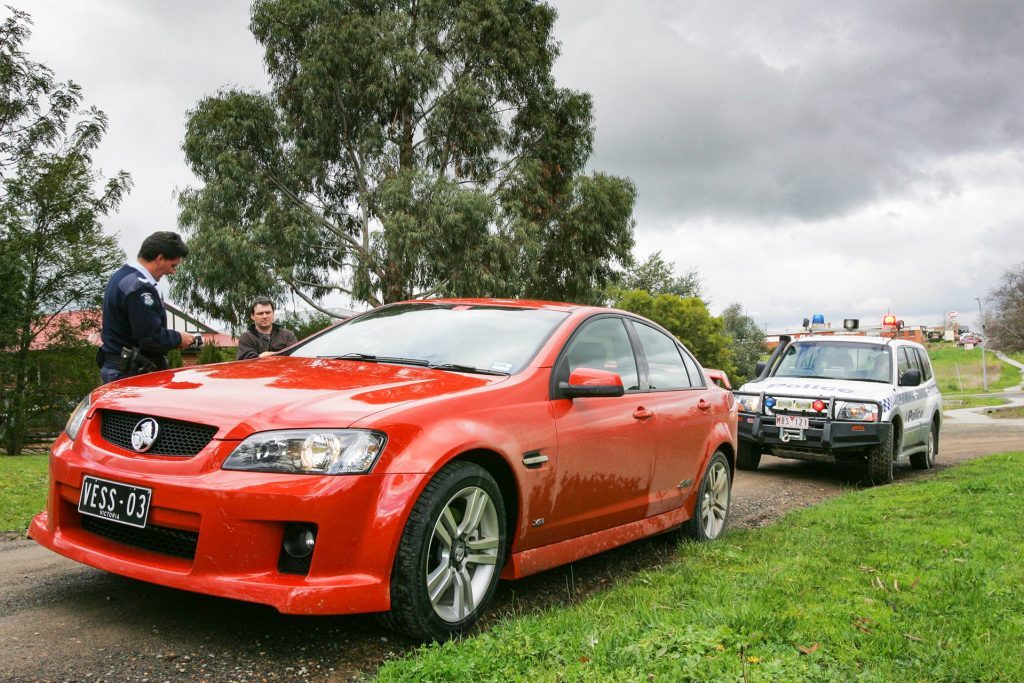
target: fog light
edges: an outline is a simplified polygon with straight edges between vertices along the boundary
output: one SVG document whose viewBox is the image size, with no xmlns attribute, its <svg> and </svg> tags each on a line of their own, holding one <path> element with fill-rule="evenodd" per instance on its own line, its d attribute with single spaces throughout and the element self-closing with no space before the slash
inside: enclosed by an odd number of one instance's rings
<svg viewBox="0 0 1024 683">
<path fill-rule="evenodd" d="M 283 549 L 290 556 L 298 559 L 305 558 L 311 555 L 314 548 L 316 537 L 316 532 L 315 527 L 303 524 L 292 524 L 286 529 L 283 540 Z"/>
</svg>

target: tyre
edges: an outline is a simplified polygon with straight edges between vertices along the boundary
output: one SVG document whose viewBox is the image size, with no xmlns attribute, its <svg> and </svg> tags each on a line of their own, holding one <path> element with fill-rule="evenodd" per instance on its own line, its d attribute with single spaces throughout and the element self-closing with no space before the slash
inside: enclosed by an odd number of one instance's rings
<svg viewBox="0 0 1024 683">
<path fill-rule="evenodd" d="M 868 477 L 874 485 L 891 483 L 893 479 L 893 464 L 895 449 L 897 425 L 893 424 L 885 440 L 881 443 L 868 449 L 867 462 Z"/>
<path fill-rule="evenodd" d="M 926 451 L 922 453 L 916 453 L 910 456 L 911 466 L 916 469 L 930 469 L 934 466 L 937 454 L 938 438 L 938 425 L 933 422 L 930 429 L 926 444 Z"/>
<path fill-rule="evenodd" d="M 759 465 L 761 457 L 761 453 L 758 445 L 741 441 L 738 445 L 738 450 L 736 462 L 736 468 L 743 470 L 756 470 Z"/>
<path fill-rule="evenodd" d="M 680 531 L 682 536 L 701 541 L 714 540 L 721 536 L 725 528 L 731 500 L 731 476 L 729 463 L 724 454 L 718 451 L 712 457 L 704 473 L 698 494 L 693 517 L 682 525 Z"/>
<path fill-rule="evenodd" d="M 475 464 L 455 461 L 446 466 L 429 482 L 412 510 L 398 548 L 391 577 L 391 611 L 378 616 L 381 622 L 388 628 L 416 639 L 443 641 L 464 633 L 477 621 L 488 605 L 495 591 L 508 544 L 505 509 L 500 489 L 487 471 Z"/>
</svg>

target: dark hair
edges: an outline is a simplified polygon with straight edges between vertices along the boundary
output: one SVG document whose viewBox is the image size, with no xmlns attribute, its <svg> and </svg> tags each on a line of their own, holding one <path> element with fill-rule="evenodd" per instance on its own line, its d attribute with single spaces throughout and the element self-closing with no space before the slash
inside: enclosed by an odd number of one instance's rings
<svg viewBox="0 0 1024 683">
<path fill-rule="evenodd" d="M 186 257 L 190 251 L 182 239 L 177 233 L 169 231 L 158 231 L 147 237 L 141 245 L 138 257 L 147 261 L 154 261 L 159 255 L 170 260 Z"/>
<path fill-rule="evenodd" d="M 252 304 L 250 308 L 250 316 L 254 315 L 255 309 L 258 305 L 269 305 L 273 311 L 276 308 L 274 302 L 271 298 L 264 296 L 257 298 Z"/>
</svg>

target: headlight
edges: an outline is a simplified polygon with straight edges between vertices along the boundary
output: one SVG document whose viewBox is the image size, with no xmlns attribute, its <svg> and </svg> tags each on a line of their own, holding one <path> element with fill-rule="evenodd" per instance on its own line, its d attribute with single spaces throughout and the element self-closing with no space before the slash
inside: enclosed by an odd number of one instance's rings
<svg viewBox="0 0 1024 683">
<path fill-rule="evenodd" d="M 74 410 L 68 420 L 65 427 L 64 432 L 72 441 L 75 440 L 88 413 L 91 405 L 91 394 L 84 397 Z"/>
<path fill-rule="evenodd" d="M 760 394 L 735 394 L 736 399 L 738 406 L 739 412 L 756 413 L 760 412 L 761 402 L 761 398 Z"/>
<path fill-rule="evenodd" d="M 836 407 L 836 419 L 843 420 L 857 421 L 876 422 L 879 420 L 879 407 L 875 404 L 869 403 L 847 402 L 837 402 Z"/>
<path fill-rule="evenodd" d="M 370 471 L 386 443 L 385 435 L 373 431 L 350 429 L 332 430 L 288 430 L 264 432 L 252 435 L 240 444 L 228 457 L 221 468 L 228 470 L 234 470 L 333 475 L 344 474 L 362 474 Z"/>
</svg>

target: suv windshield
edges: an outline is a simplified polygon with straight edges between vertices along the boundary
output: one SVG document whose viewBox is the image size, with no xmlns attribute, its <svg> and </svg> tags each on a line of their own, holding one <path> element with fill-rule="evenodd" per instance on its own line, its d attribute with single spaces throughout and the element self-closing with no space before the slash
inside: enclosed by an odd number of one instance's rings
<svg viewBox="0 0 1024 683">
<path fill-rule="evenodd" d="M 886 345 L 827 341 L 828 342 L 797 342 L 790 345 L 784 353 L 772 376 L 779 377 L 796 377 L 872 381 L 888 383 L 892 381 L 892 365 L 890 349 Z"/>
<path fill-rule="evenodd" d="M 294 349 L 289 355 L 301 357 L 325 357 L 424 365 L 460 371 L 494 374 L 510 374 L 518 372 L 529 362 L 542 344 L 568 314 L 560 311 L 481 305 L 415 303 L 385 306 L 341 324 Z"/>
</svg>

